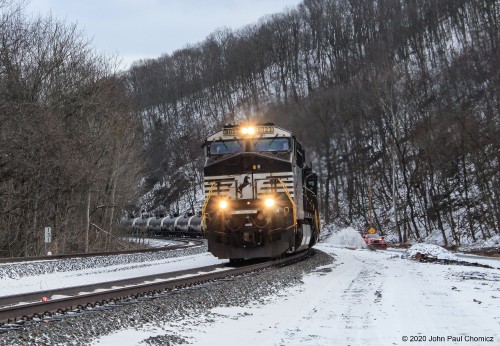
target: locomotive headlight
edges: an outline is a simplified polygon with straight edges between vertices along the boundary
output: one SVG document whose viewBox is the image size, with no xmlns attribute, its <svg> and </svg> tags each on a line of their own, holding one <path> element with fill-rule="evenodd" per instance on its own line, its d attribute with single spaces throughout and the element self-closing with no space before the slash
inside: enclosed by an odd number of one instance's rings
<svg viewBox="0 0 500 346">
<path fill-rule="evenodd" d="M 276 201 L 272 198 L 269 198 L 265 199 L 264 203 L 266 207 L 269 207 L 267 208 L 274 206 L 275 202 Z"/>
<path fill-rule="evenodd" d="M 245 127 L 241 128 L 241 133 L 244 135 L 251 135 L 255 134 L 255 128 L 253 127 Z"/>
<path fill-rule="evenodd" d="M 226 209 L 228 205 L 228 202 L 225 200 L 223 200 L 219 202 L 219 208 L 222 209 Z"/>
</svg>

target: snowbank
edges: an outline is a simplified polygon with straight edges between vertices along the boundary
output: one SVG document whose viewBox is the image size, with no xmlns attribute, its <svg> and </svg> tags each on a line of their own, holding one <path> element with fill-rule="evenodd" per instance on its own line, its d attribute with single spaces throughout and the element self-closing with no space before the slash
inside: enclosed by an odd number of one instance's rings
<svg viewBox="0 0 500 346">
<path fill-rule="evenodd" d="M 456 256 L 447 250 L 437 245 L 420 243 L 414 245 L 404 252 L 402 256 L 404 258 L 409 258 L 413 259 L 417 253 L 420 253 L 426 255 L 435 257 L 439 259 L 458 260 Z"/>
<path fill-rule="evenodd" d="M 365 241 L 362 238 L 359 232 L 352 228 L 348 227 L 333 233 L 325 242 L 329 243 L 335 246 L 340 247 L 356 248 L 358 249 L 363 248 L 367 248 Z"/>
<path fill-rule="evenodd" d="M 496 235 L 495 235 L 488 240 L 484 242 L 484 247 L 488 248 L 489 247 L 500 247 L 500 235 L 498 234 Z"/>
<path fill-rule="evenodd" d="M 500 248 L 500 234 L 496 234 L 487 240 L 479 239 L 475 242 L 467 244 L 462 243 L 462 245 L 458 248 L 462 251 L 470 251 L 479 250 L 483 249 Z"/>
<path fill-rule="evenodd" d="M 480 234 L 476 234 L 476 240 L 473 240 L 465 231 L 458 229 L 457 231 L 460 237 L 460 246 L 458 247 L 460 251 L 469 251 L 485 249 L 496 248 L 500 248 L 500 234 L 495 234 L 485 241 Z M 440 246 L 444 246 L 443 236 L 441 230 L 433 230 L 428 236 L 423 239 L 425 243 L 438 245 Z M 449 245 L 457 245 L 453 238 L 451 229 L 445 228 L 444 232 L 445 232 Z"/>
</svg>

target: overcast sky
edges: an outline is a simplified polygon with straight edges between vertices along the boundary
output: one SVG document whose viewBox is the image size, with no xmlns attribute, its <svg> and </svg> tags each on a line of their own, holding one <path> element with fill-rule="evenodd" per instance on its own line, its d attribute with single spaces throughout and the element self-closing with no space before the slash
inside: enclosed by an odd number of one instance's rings
<svg viewBox="0 0 500 346">
<path fill-rule="evenodd" d="M 144 58 L 155 58 L 165 53 L 169 54 L 178 49 L 184 48 L 188 44 L 194 44 L 200 42 L 217 28 L 226 27 L 237 29 L 256 22 L 265 15 L 281 12 L 286 8 L 295 8 L 302 0 L 32 0 L 27 8 L 29 13 L 45 15 L 51 13 L 56 17 L 70 23 L 76 23 L 92 41 L 98 52 L 118 55 L 123 61 L 122 65 L 127 68 L 132 61 Z"/>
</svg>

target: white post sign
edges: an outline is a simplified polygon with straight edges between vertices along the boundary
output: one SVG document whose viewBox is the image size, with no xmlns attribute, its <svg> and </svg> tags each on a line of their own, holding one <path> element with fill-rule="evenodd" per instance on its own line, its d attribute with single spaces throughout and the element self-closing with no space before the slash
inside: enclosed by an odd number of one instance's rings
<svg viewBox="0 0 500 346">
<path fill-rule="evenodd" d="M 45 243 L 51 243 L 51 227 L 45 227 Z"/>
</svg>

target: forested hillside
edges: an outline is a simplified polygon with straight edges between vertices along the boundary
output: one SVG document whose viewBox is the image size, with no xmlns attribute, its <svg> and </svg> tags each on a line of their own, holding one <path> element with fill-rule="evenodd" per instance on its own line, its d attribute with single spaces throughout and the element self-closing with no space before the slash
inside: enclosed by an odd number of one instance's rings
<svg viewBox="0 0 500 346">
<path fill-rule="evenodd" d="M 271 121 L 294 132 L 305 145 L 309 161 L 320 176 L 322 222 L 328 224 L 352 225 L 361 230 L 368 227 L 371 203 L 374 226 L 382 233 L 401 241 L 422 239 L 430 235 L 449 246 L 485 239 L 500 233 L 500 29 L 500 0 L 377 0 L 305 0 L 297 8 L 273 15 L 235 31 L 223 28 L 208 34 L 205 40 L 156 59 L 136 61 L 127 72 L 116 73 L 114 60 L 95 53 L 79 28 L 52 18 L 26 18 L 21 1 L 0 0 L 0 256 L 38 255 L 43 251 L 43 226 L 53 226 L 54 240 L 50 248 L 55 252 L 95 251 L 115 247 L 116 222 L 127 212 L 154 212 L 159 213 L 195 211 L 201 201 L 203 154 L 200 147 L 205 137 L 220 129 L 223 124 L 242 121 Z"/>
<path fill-rule="evenodd" d="M 69 25 L 53 18 L 27 18 L 22 2 L 0 0 L 0 256 L 27 256 L 40 255 L 44 248 L 44 227 L 52 226 L 52 241 L 49 249 L 55 253 L 94 251 L 108 249 L 115 241 L 113 227 L 125 206 L 134 203 L 137 183 L 139 178 L 141 141 L 140 124 L 129 101 L 131 93 L 113 71 L 113 61 L 95 54 L 87 40 L 74 25 Z"/>
<path fill-rule="evenodd" d="M 363 229 L 369 222 L 369 199 L 373 207 L 373 224 L 384 234 L 395 234 L 400 241 L 422 239 L 434 232 L 447 245 L 487 238 L 500 232 L 500 131 L 499 68 L 500 64 L 499 31 L 500 16 L 499 1 L 376 0 L 305 0 L 297 9 L 263 18 L 260 22 L 237 31 L 222 29 L 209 35 L 203 42 L 155 59 L 137 62 L 128 73 L 129 84 L 136 98 L 135 107 L 143 122 L 147 178 L 143 187 L 154 192 L 142 201 L 148 210 L 176 211 L 179 196 L 192 195 L 200 188 L 202 160 L 200 145 L 205 137 L 226 122 L 253 120 L 272 121 L 295 132 L 305 143 L 309 159 L 320 175 L 322 216 L 325 223 L 351 224 Z"/>
</svg>

